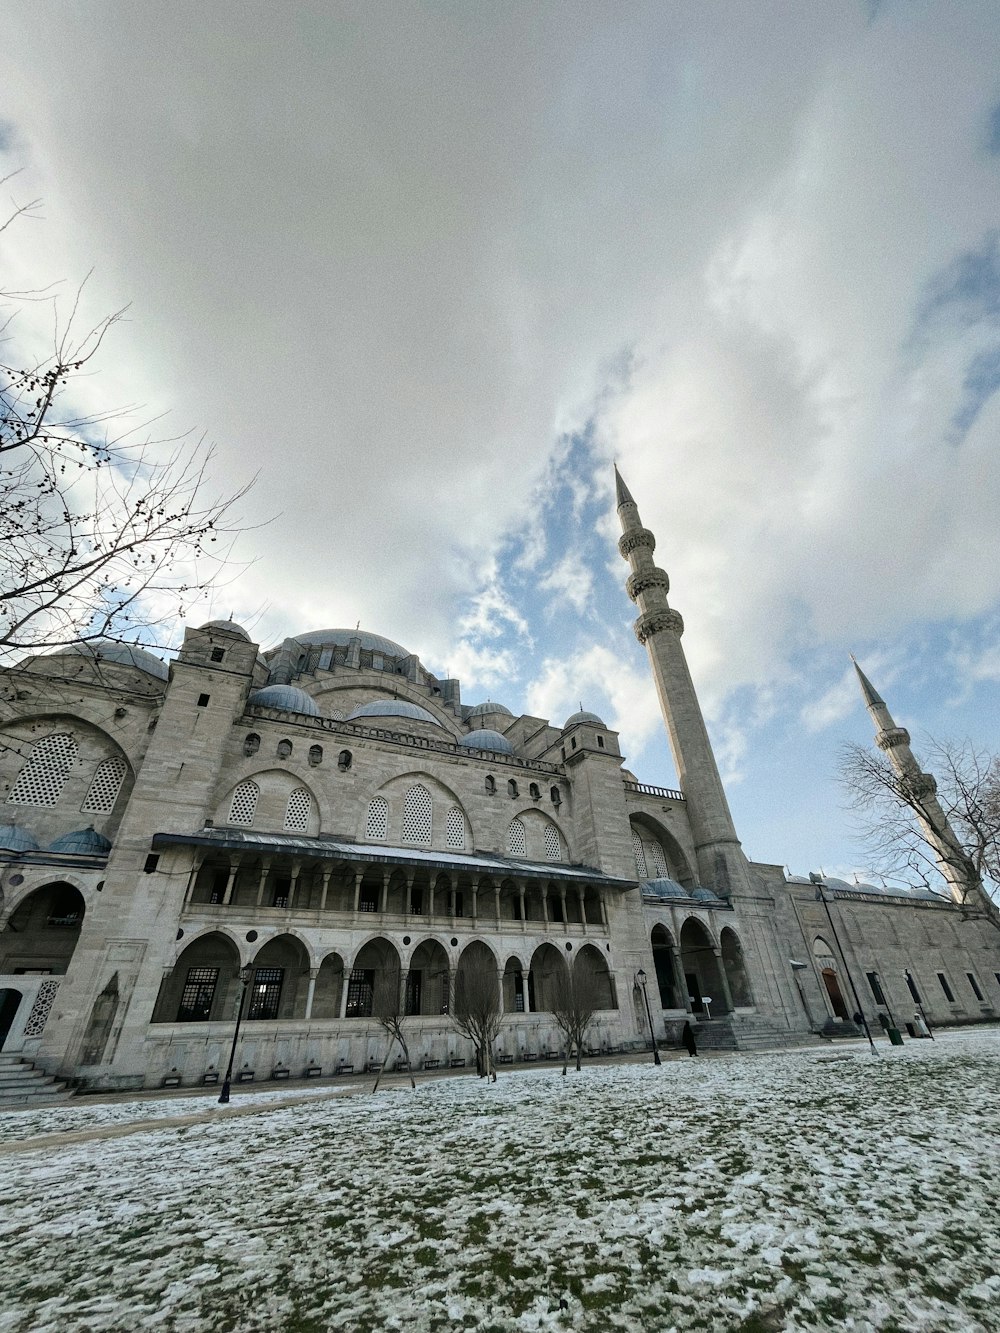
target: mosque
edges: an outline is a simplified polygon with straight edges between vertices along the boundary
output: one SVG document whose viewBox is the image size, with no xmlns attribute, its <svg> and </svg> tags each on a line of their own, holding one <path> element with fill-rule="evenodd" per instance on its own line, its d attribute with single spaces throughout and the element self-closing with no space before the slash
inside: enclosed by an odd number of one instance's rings
<svg viewBox="0 0 1000 1333">
<path fill-rule="evenodd" d="M 577 711 L 560 725 L 489 702 L 464 703 L 459 680 L 437 678 L 402 644 L 358 629 L 309 630 L 263 652 L 239 625 L 219 620 L 189 630 L 170 664 L 141 648 L 94 641 L 26 659 L 0 677 L 0 1027 L 4 1061 L 23 1061 L 83 1089 L 198 1085 L 217 1081 L 225 1067 L 238 1010 L 243 1020 L 235 1077 L 255 1081 L 357 1072 L 383 1060 L 386 1038 L 377 1020 L 386 994 L 394 996 L 417 1067 L 461 1066 L 473 1053 L 449 1013 L 462 974 L 493 978 L 504 1011 L 495 1052 L 500 1063 L 551 1058 L 562 1045 L 552 1015 L 554 988 L 568 966 L 586 979 L 596 1012 L 587 1038 L 591 1053 L 646 1049 L 651 1038 L 674 1045 L 689 1020 L 701 1045 L 733 1049 L 818 1041 L 821 1033 L 853 1032 L 859 1011 L 871 1026 L 903 1026 L 920 1011 L 932 1026 L 994 1020 L 1000 1005 L 1000 935 L 958 904 L 933 894 L 786 874 L 780 866 L 750 862 L 742 852 L 682 646 L 683 625 L 632 495 L 616 474 L 627 585 L 676 763 L 679 789 L 640 782 L 624 767 L 617 734 L 592 712 Z M 918 770 L 907 737 L 863 675 L 863 692 L 885 752 Z"/>
</svg>

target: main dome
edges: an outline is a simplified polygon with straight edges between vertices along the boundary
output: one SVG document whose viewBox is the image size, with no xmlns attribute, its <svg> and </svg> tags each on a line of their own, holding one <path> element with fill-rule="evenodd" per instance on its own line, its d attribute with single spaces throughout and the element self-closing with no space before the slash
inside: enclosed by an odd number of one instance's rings
<svg viewBox="0 0 1000 1333">
<path fill-rule="evenodd" d="M 93 640 L 77 642 L 60 649 L 50 656 L 67 655 L 78 655 L 88 657 L 95 661 L 104 661 L 113 662 L 137 669 L 164 681 L 168 680 L 168 666 L 152 653 L 138 645 L 131 645 L 108 639 L 97 639 Z"/>
<path fill-rule="evenodd" d="M 323 646 L 330 645 L 347 647 L 353 639 L 360 639 L 361 650 L 379 653 L 393 657 L 406 657 L 410 655 L 407 649 L 394 641 L 382 636 L 357 629 L 341 628 L 330 628 L 291 636 L 296 642 L 305 646 Z"/>
<path fill-rule="evenodd" d="M 259 689 L 250 695 L 249 702 L 252 706 L 269 708 L 285 712 L 303 714 L 311 716 L 318 716 L 320 711 L 315 701 L 304 690 L 288 685 L 275 684 Z"/>
<path fill-rule="evenodd" d="M 403 717 L 429 723 L 439 727 L 443 725 L 427 710 L 406 700 L 396 698 L 374 700 L 358 707 L 348 714 L 345 720 L 349 722 L 372 717 Z"/>
</svg>

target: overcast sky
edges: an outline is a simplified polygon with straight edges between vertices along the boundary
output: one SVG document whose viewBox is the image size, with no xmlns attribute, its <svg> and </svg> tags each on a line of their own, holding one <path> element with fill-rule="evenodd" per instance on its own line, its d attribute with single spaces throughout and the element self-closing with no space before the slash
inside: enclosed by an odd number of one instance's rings
<svg viewBox="0 0 1000 1333">
<path fill-rule="evenodd" d="M 74 283 L 94 268 L 86 296 L 94 315 L 132 303 L 87 393 L 169 413 L 170 429 L 203 429 L 216 448 L 220 487 L 261 472 L 246 515 L 274 521 L 246 537 L 240 553 L 255 563 L 194 618 L 233 613 L 266 645 L 296 631 L 356 623 L 405 643 L 433 669 L 461 676 L 467 703 L 489 696 L 560 722 L 582 702 L 621 730 L 629 764 L 645 781 L 675 781 L 616 551 L 610 460 L 615 456 L 658 543 L 746 850 L 797 870 L 863 868 L 832 778 L 838 743 L 870 734 L 848 667 L 852 649 L 910 730 L 1000 742 L 1000 448 L 1000 19 L 995 0 L 729 3 L 180 3 L 41 2 L 7 10 L 0 92 L 0 143 L 15 199 L 43 196 L 45 220 L 12 227 L 0 240 L 5 284 Z"/>
</svg>

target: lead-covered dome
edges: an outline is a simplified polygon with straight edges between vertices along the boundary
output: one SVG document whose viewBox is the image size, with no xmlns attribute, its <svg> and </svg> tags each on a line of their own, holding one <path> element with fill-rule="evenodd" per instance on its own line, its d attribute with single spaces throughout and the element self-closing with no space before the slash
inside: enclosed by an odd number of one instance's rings
<svg viewBox="0 0 1000 1333">
<path fill-rule="evenodd" d="M 378 653 L 392 657 L 406 657 L 410 655 L 407 649 L 394 641 L 382 636 L 357 629 L 341 628 L 331 628 L 290 636 L 298 643 L 304 646 L 321 646 L 332 645 L 346 648 L 352 640 L 358 639 L 362 650 Z"/>
<path fill-rule="evenodd" d="M 242 626 L 230 620 L 212 620 L 199 627 L 200 631 L 222 631 L 230 633 L 246 641 L 250 641 L 250 635 Z"/>
<path fill-rule="evenodd" d="M 510 710 L 503 705 L 494 701 L 488 701 L 484 702 L 471 707 L 466 715 L 467 719 L 471 719 L 494 714 L 512 717 L 513 715 Z"/>
<path fill-rule="evenodd" d="M 252 706 L 268 708 L 291 713 L 295 713 L 318 717 L 320 711 L 315 701 L 302 689 L 288 685 L 274 684 L 253 692 L 248 700 Z"/>
<path fill-rule="evenodd" d="M 82 855 L 106 855 L 111 849 L 112 843 L 90 826 L 84 829 L 77 830 L 62 836 L 51 843 L 47 850 L 58 853 Z"/>
<path fill-rule="evenodd" d="M 687 898 L 691 896 L 690 891 L 678 882 L 670 878 L 661 877 L 643 883 L 642 890 L 643 896 L 664 899 Z"/>
<path fill-rule="evenodd" d="M 96 662 L 102 661 L 113 662 L 140 670 L 166 682 L 168 678 L 168 666 L 151 652 L 138 645 L 131 645 L 108 639 L 96 639 L 71 644 L 51 655 L 77 655 L 87 657 Z"/>
<path fill-rule="evenodd" d="M 31 834 L 21 827 L 14 825 L 1 825 L 0 830 L 0 850 L 15 852 L 30 852 L 39 850 L 39 844 Z"/>
<path fill-rule="evenodd" d="M 376 717 L 398 717 L 421 721 L 439 726 L 443 725 L 427 710 L 402 698 L 374 700 L 360 706 L 347 715 L 345 721 L 349 722 Z"/>
<path fill-rule="evenodd" d="M 568 718 L 564 724 L 563 731 L 581 723 L 588 723 L 603 727 L 606 725 L 602 719 L 594 713 L 586 710 L 582 710 L 575 713 Z"/>
<path fill-rule="evenodd" d="M 491 729 L 480 729 L 472 732 L 460 739 L 459 743 L 461 747 L 511 755 L 513 754 L 513 748 L 509 740 L 501 734 Z"/>
</svg>

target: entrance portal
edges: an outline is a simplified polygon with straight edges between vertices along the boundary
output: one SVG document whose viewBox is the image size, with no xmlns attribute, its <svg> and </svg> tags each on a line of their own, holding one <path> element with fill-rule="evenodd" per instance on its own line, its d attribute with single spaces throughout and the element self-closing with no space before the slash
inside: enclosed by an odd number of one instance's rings
<svg viewBox="0 0 1000 1333">
<path fill-rule="evenodd" d="M 850 1016 L 841 992 L 838 978 L 833 968 L 824 968 L 821 973 L 835 1016 L 845 1021 L 849 1021 Z"/>
</svg>

